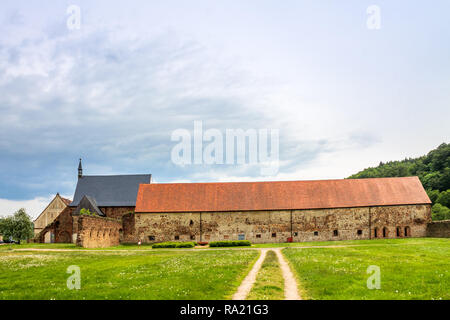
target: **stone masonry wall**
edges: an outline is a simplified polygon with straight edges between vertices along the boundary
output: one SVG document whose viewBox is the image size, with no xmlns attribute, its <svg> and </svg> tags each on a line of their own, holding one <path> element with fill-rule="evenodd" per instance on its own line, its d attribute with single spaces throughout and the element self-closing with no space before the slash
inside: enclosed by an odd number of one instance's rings
<svg viewBox="0 0 450 320">
<path fill-rule="evenodd" d="M 429 205 L 411 205 L 407 206 L 397 206 L 304 210 L 260 211 L 234 212 L 173 213 L 135 213 L 135 221 L 136 239 L 146 242 L 179 241 L 187 241 L 191 240 L 200 241 L 237 240 L 242 237 L 255 243 L 265 243 L 286 242 L 288 238 L 292 237 L 294 242 L 309 241 L 343 240 L 376 238 L 417 237 L 422 237 L 426 235 L 426 226 L 431 218 L 431 210 Z M 399 231 L 397 236 L 397 227 Z"/>
<path fill-rule="evenodd" d="M 444 238 L 450 238 L 450 220 L 445 220 L 441 221 L 434 221 L 428 224 L 427 227 L 427 237 Z"/>
<path fill-rule="evenodd" d="M 99 207 L 100 210 L 109 218 L 117 219 L 121 219 L 123 215 L 127 214 L 131 212 L 134 212 L 135 208 L 136 207 Z"/>
<path fill-rule="evenodd" d="M 93 216 L 84 216 L 82 215 L 78 217 L 78 222 L 77 245 L 87 248 L 101 248 L 119 245 L 120 241 L 119 242 L 120 236 L 119 231 L 122 227 L 121 221 L 108 218 Z"/>
</svg>

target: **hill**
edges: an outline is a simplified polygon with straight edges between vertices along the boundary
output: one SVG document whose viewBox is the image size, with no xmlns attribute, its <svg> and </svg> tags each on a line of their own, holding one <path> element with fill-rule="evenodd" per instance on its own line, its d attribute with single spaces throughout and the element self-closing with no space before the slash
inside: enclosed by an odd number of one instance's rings
<svg viewBox="0 0 450 320">
<path fill-rule="evenodd" d="M 433 204 L 432 211 L 432 216 L 433 220 L 441 220 L 450 219 L 450 144 L 442 143 L 440 146 L 432 150 L 426 155 L 416 158 L 409 158 L 399 161 L 392 161 L 385 163 L 381 162 L 377 167 L 373 167 L 367 168 L 349 177 L 349 179 L 385 177 L 395 177 L 418 176 L 427 192 Z"/>
</svg>

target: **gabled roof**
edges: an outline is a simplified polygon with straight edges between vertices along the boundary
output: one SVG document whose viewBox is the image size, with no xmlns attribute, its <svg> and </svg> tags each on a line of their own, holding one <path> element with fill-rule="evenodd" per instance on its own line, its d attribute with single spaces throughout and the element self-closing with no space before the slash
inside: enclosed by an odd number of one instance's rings
<svg viewBox="0 0 450 320">
<path fill-rule="evenodd" d="M 45 208 L 38 216 L 37 218 L 33 220 L 33 222 L 37 221 L 42 215 L 50 206 L 57 198 L 61 199 L 66 206 L 70 206 L 68 205 L 72 202 L 70 201 L 72 200 L 61 197 L 59 193 L 56 194 L 56 195 Z"/>
<path fill-rule="evenodd" d="M 417 177 L 398 178 L 348 179 L 340 180 L 293 181 L 261 182 L 213 183 L 148 184 L 141 185 L 139 189 L 135 211 L 140 212 L 212 212 L 235 211 L 284 210 L 339 208 L 394 205 L 427 204 L 431 203 L 421 183 Z"/>
<path fill-rule="evenodd" d="M 139 184 L 146 184 L 151 183 L 151 174 L 146 174 L 142 175 L 123 175 L 101 176 L 83 176 L 79 178 L 76 189 L 73 201 L 70 205 L 72 207 L 77 207 L 79 203 L 84 196 L 88 196 L 96 201 L 96 204 L 100 207 L 134 207 L 136 202 L 136 198 L 139 186 Z"/>
<path fill-rule="evenodd" d="M 94 213 L 100 216 L 105 216 L 105 215 L 98 207 L 95 200 L 92 198 L 88 196 L 84 196 L 79 203 L 78 207 L 76 209 L 73 214 L 75 215 L 79 215 L 81 210 L 83 209 L 87 209 L 88 210 L 92 213 Z"/>
</svg>

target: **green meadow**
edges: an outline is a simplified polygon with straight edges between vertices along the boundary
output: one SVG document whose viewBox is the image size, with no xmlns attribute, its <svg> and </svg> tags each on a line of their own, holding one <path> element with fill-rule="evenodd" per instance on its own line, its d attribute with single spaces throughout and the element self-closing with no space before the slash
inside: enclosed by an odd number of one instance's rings
<svg viewBox="0 0 450 320">
<path fill-rule="evenodd" d="M 370 243 L 358 242 L 361 246 L 318 248 L 285 248 L 283 253 L 296 273 L 303 298 L 312 299 L 386 299 L 398 300 L 423 299 L 450 300 L 450 239 L 404 239 L 402 240 L 379 240 Z M 378 266 L 380 271 L 380 289 L 369 289 L 367 285 L 367 279 L 374 274 L 366 271 L 369 266 Z"/>
<path fill-rule="evenodd" d="M 71 252 L 29 251 L 21 251 L 1 250 L 0 255 L 0 299 L 131 299 L 188 299 L 201 300 L 230 298 L 258 256 L 258 252 L 254 250 L 188 251 L 176 251 L 160 250 L 136 252 L 132 251 L 109 252 L 104 250 Z M 67 286 L 67 279 L 72 275 L 67 272 L 67 268 L 72 265 L 80 267 L 81 288 L 69 290 Z"/>
<path fill-rule="evenodd" d="M 71 244 L 29 244 L 0 246 L 0 299 L 147 299 L 156 300 L 189 299 L 196 300 L 219 299 L 230 299 L 259 256 L 257 247 L 286 247 L 282 251 L 298 280 L 299 291 L 303 299 L 423 299 L 450 300 L 450 239 L 410 238 L 406 239 L 393 239 L 290 243 L 254 245 L 252 249 L 242 248 L 160 249 L 154 250 L 149 246 L 125 245 L 102 249 L 83 249 Z M 273 252 L 269 251 L 257 276 L 256 281 L 247 299 L 264 300 L 283 299 L 283 280 L 278 262 Z M 67 281 L 71 274 L 66 272 L 69 266 L 78 266 L 80 271 L 80 290 L 68 290 Z M 367 280 L 374 274 L 366 272 L 371 265 L 380 270 L 380 288 L 368 289 Z"/>
</svg>

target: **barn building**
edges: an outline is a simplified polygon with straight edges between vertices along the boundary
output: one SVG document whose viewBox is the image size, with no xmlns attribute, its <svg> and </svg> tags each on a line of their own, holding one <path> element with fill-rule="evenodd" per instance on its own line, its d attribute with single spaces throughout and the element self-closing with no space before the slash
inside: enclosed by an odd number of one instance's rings
<svg viewBox="0 0 450 320">
<path fill-rule="evenodd" d="M 166 241 L 184 241 L 249 240 L 254 243 L 261 243 L 364 239 L 410 237 L 425 237 L 427 225 L 431 220 L 431 202 L 417 176 L 400 178 L 349 179 L 339 180 L 217 183 L 141 184 L 137 196 L 135 212 L 135 227 L 136 237 L 141 241 L 148 243 Z"/>
<path fill-rule="evenodd" d="M 48 225 L 52 223 L 59 215 L 64 209 L 66 209 L 71 202 L 72 201 L 63 197 L 58 193 L 50 202 L 40 215 L 33 221 L 34 227 L 34 234 L 37 235 Z M 55 238 L 54 233 L 50 232 L 45 235 L 44 242 L 49 243 L 54 242 Z"/>
</svg>

